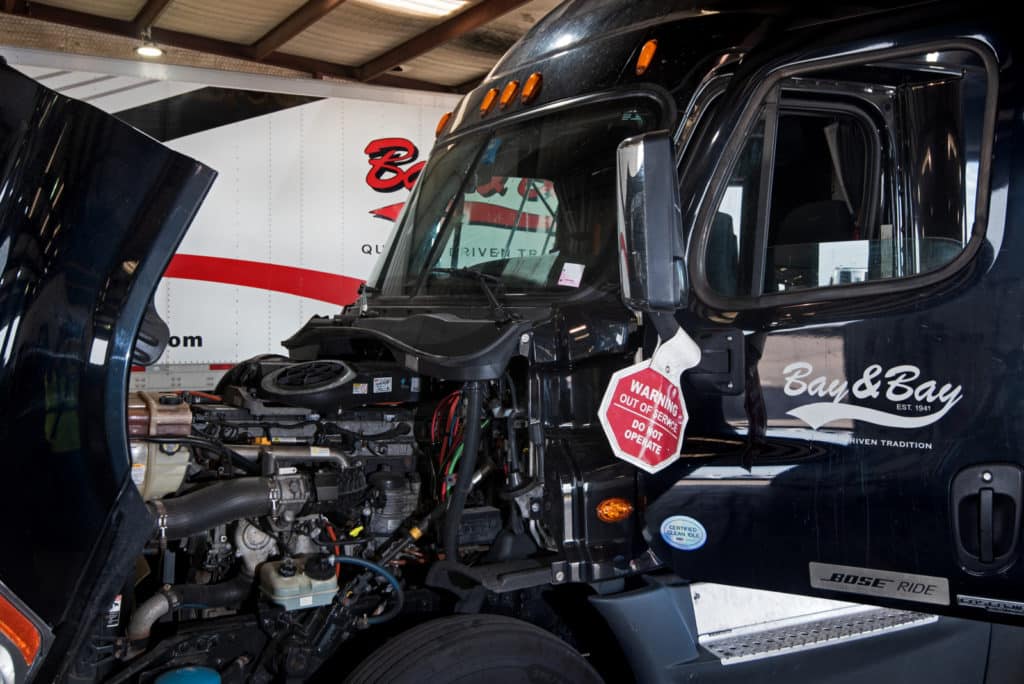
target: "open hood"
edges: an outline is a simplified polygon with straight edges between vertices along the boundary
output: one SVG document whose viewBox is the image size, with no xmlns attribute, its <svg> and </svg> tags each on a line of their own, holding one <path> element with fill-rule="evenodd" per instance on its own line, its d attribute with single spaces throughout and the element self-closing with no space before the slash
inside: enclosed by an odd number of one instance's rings
<svg viewBox="0 0 1024 684">
<path fill-rule="evenodd" d="M 129 477 L 130 461 L 125 432 L 125 396 L 134 340 L 159 279 L 216 175 L 212 170 L 173 151 L 102 111 L 53 92 L 6 66 L 0 58 L 0 281 L 0 450 L 6 485 L 0 504 L 0 590 L 12 593 L 54 633 L 51 652 L 65 654 L 69 664 L 77 648 L 80 615 L 98 613 L 93 604 L 110 604 L 119 589 L 114 583 L 124 576 L 117 564 L 132 563 L 137 549 L 125 547 L 145 537 L 152 524 Z M 26 671 L 48 682 L 68 666 L 47 660 L 39 652 Z"/>
</svg>

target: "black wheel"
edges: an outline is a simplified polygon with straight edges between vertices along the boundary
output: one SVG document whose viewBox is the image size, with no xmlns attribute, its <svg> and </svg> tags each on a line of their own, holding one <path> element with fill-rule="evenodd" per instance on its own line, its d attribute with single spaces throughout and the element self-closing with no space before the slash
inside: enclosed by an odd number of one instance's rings
<svg viewBox="0 0 1024 684">
<path fill-rule="evenodd" d="M 466 615 L 433 620 L 401 634 L 383 645 L 358 666 L 346 680 L 346 684 L 453 684 L 457 683 L 516 684 L 522 683 L 565 684 L 600 684 L 603 680 L 584 658 L 570 646 L 550 633 L 523 621 L 496 615 Z"/>
</svg>

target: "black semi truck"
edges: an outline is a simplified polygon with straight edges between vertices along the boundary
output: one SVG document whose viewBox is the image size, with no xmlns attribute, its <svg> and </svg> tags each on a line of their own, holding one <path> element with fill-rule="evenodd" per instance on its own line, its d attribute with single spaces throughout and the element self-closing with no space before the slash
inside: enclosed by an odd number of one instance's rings
<svg viewBox="0 0 1024 684">
<path fill-rule="evenodd" d="M 248 359 L 206 391 L 127 392 L 129 366 L 157 360 L 169 336 L 151 304 L 156 284 L 216 174 L 112 118 L 0 66 L 0 414 L 5 485 L 0 510 L 0 682 L 229 682 L 599 681 L 1000 682 L 1024 678 L 1024 568 L 1021 563 L 1024 412 L 1024 196 L 1024 103 L 1019 35 L 1008 9 L 964 4 L 645 2 L 567 1 L 534 27 L 438 125 L 438 140 L 374 275 L 343 313 L 311 320 L 285 343 L 290 355 Z M 702 602 L 751 589 L 811 597 L 805 613 L 701 628 Z M 756 591 L 720 608 L 719 616 L 738 614 Z"/>
</svg>

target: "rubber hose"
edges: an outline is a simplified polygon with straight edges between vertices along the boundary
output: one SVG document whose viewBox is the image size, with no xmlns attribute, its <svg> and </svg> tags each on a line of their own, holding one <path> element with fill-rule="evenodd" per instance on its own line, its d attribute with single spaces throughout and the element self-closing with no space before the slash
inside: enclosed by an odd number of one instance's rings
<svg viewBox="0 0 1024 684">
<path fill-rule="evenodd" d="M 247 460 L 237 452 L 218 442 L 203 438 L 192 436 L 182 436 L 178 437 L 139 437 L 139 441 L 149 442 L 160 444 L 187 445 L 193 447 L 207 450 L 228 458 L 232 465 L 248 475 L 256 475 L 260 473 L 259 465 L 255 462 Z"/>
<path fill-rule="evenodd" d="M 231 580 L 213 585 L 177 585 L 164 588 L 139 605 L 133 613 L 127 629 L 127 635 L 130 641 L 141 641 L 149 638 L 153 624 L 170 612 L 172 608 L 205 608 L 230 606 L 240 603 L 248 596 L 253 584 L 253 577 L 242 573 Z"/>
<path fill-rule="evenodd" d="M 394 600 L 392 606 L 381 615 L 368 617 L 367 624 L 374 625 L 386 622 L 397 616 L 401 611 L 404 605 L 404 593 L 397 578 L 382 566 L 370 561 L 359 558 L 342 556 L 334 556 L 333 561 L 338 564 L 355 566 L 369 570 L 384 578 L 394 588 Z"/>
<path fill-rule="evenodd" d="M 239 478 L 213 484 L 196 491 L 175 498 L 152 501 L 147 504 L 152 514 L 159 520 L 163 518 L 164 536 L 168 539 L 181 539 L 236 520 L 267 515 L 273 510 L 270 493 L 273 482 L 268 478 Z"/>
<path fill-rule="evenodd" d="M 151 631 L 152 625 L 170 611 L 170 602 L 165 594 L 157 593 L 138 605 L 133 613 L 127 629 L 128 639 L 133 642 L 148 639 Z"/>
<path fill-rule="evenodd" d="M 253 584 L 253 577 L 241 572 L 234 579 L 221 583 L 209 585 L 178 585 L 172 588 L 181 603 L 180 607 L 204 608 L 229 606 L 241 603 L 248 596 Z"/>
<path fill-rule="evenodd" d="M 482 401 L 481 383 L 477 381 L 466 382 L 464 393 L 467 399 L 464 451 L 460 460 L 455 488 L 445 521 L 444 538 L 444 546 L 447 559 L 458 562 L 458 540 L 460 523 L 476 466 L 481 431 L 480 420 Z"/>
</svg>

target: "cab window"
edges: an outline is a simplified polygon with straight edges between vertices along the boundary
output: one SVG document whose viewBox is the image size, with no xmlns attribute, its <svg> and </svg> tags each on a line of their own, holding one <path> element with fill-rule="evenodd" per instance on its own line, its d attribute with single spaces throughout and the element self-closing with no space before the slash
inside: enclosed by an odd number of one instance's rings
<svg viewBox="0 0 1024 684">
<path fill-rule="evenodd" d="M 805 291 L 915 276 L 942 268 L 964 251 L 972 235 L 985 106 L 986 72 L 979 56 L 964 49 L 858 66 L 831 73 L 793 78 L 780 82 L 760 108 L 760 114 L 720 194 L 704 256 L 708 284 L 720 295 L 741 297 Z"/>
</svg>

